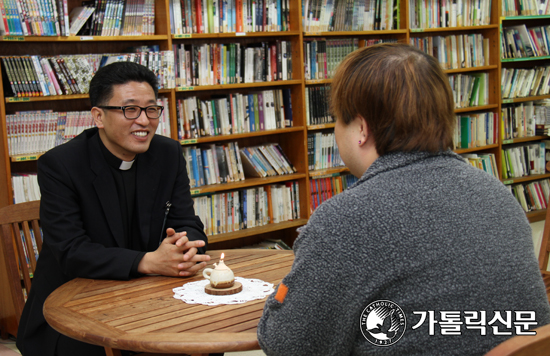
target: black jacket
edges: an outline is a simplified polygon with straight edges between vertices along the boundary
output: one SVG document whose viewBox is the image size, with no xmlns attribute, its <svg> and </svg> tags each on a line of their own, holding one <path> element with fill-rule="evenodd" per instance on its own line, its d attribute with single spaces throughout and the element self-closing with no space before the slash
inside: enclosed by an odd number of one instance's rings
<svg viewBox="0 0 550 356">
<path fill-rule="evenodd" d="M 20 321 L 16 343 L 24 356 L 53 356 L 59 334 L 46 324 L 42 311 L 43 305 L 50 292 L 75 277 L 124 280 L 130 278 L 132 266 L 147 251 L 134 251 L 125 247 L 120 205 L 113 175 L 101 151 L 97 127 L 85 131 L 74 139 L 47 152 L 38 160 L 38 176 L 41 192 L 41 225 L 43 232 L 43 244 L 31 290 Z M 145 247 L 150 239 L 160 240 L 167 200 L 171 205 L 164 229 L 171 227 L 178 231 L 186 231 L 190 240 L 207 240 L 201 221 L 195 214 L 189 186 L 188 176 L 181 146 L 176 141 L 157 135 L 152 139 L 148 152 L 140 154 L 136 162 L 136 205 L 139 231 Z M 204 253 L 206 246 L 198 252 Z"/>
</svg>

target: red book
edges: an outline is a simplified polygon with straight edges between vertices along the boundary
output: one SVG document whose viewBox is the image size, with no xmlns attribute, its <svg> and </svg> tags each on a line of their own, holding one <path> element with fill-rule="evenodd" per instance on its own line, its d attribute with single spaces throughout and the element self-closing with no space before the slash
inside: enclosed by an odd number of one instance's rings
<svg viewBox="0 0 550 356">
<path fill-rule="evenodd" d="M 237 32 L 243 32 L 243 23 L 242 4 L 242 0 L 236 0 L 236 26 Z"/>
<path fill-rule="evenodd" d="M 197 33 L 204 33 L 204 29 L 202 15 L 202 1 L 200 0 L 196 0 L 196 14 L 197 20 L 196 18 L 197 26 Z"/>
</svg>

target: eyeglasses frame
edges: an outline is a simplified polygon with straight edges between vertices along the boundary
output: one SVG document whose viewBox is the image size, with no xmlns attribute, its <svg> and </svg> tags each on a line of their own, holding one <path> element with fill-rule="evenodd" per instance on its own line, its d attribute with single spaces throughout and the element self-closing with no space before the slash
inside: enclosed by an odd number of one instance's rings
<svg viewBox="0 0 550 356">
<path fill-rule="evenodd" d="M 151 105 L 146 107 L 142 107 L 137 105 L 128 105 L 124 106 L 95 106 L 98 108 L 112 110 L 122 110 L 125 119 L 130 120 L 135 120 L 140 117 L 142 112 L 145 111 L 147 118 L 151 120 L 155 120 L 160 118 L 164 109 L 164 106 L 158 105 Z M 136 107 L 140 109 L 140 111 L 138 115 L 134 118 L 128 118 L 126 115 L 126 109 L 130 107 Z M 147 110 L 147 109 L 151 107 L 155 107 L 160 108 L 160 112 L 158 117 L 154 118 L 149 117 Z"/>
</svg>

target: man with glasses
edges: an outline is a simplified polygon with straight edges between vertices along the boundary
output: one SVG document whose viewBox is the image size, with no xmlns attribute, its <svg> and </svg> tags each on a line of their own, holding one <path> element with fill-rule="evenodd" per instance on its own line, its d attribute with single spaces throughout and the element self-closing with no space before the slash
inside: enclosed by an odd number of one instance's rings
<svg viewBox="0 0 550 356">
<path fill-rule="evenodd" d="M 90 83 L 91 112 L 97 127 L 87 130 L 72 140 L 47 152 L 38 160 L 38 176 L 42 198 L 40 215 L 44 241 L 30 293 L 22 315 L 17 337 L 17 345 L 24 356 L 106 355 L 103 348 L 73 340 L 58 333 L 47 324 L 42 313 L 43 304 L 49 294 L 64 283 L 76 277 L 124 280 L 148 274 L 189 277 L 205 266 L 210 257 L 204 254 L 207 241 L 200 219 L 195 215 L 182 148 L 177 141 L 155 134 L 163 108 L 156 103 L 158 93 L 156 76 L 144 66 L 128 62 L 119 62 L 100 68 Z"/>
</svg>

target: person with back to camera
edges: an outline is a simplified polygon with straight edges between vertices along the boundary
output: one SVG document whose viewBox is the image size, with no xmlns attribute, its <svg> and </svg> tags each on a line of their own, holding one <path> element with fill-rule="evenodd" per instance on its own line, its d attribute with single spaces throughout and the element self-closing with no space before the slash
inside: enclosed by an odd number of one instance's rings
<svg viewBox="0 0 550 356">
<path fill-rule="evenodd" d="M 210 257 L 205 254 L 207 239 L 201 222 L 194 212 L 186 167 L 181 146 L 177 141 L 155 134 L 163 108 L 156 103 L 158 92 L 156 75 L 144 66 L 128 62 L 117 62 L 99 69 L 90 83 L 91 114 L 97 127 L 87 130 L 72 140 L 47 152 L 38 160 L 38 177 L 41 193 L 40 217 L 44 240 L 31 290 L 22 315 L 17 336 L 17 346 L 24 356 L 72 356 L 105 355 L 104 348 L 77 341 L 60 334 L 50 327 L 44 319 L 42 308 L 45 300 L 56 288 L 76 277 L 125 280 L 147 274 L 189 277 L 205 266 Z"/>
<path fill-rule="evenodd" d="M 534 252 L 531 228 L 523 210 L 505 186 L 496 178 L 468 164 L 458 155 L 452 152 L 452 140 L 455 123 L 453 96 L 446 76 L 436 59 L 411 46 L 402 44 L 385 44 L 360 49 L 348 55 L 338 68 L 331 86 L 331 110 L 336 119 L 335 134 L 341 157 L 358 182 L 318 207 L 294 243 L 295 260 L 291 270 L 267 301 L 257 330 L 260 346 L 267 355 L 482 355 L 503 341 L 517 334 L 550 323 L 550 309 Z"/>
</svg>

